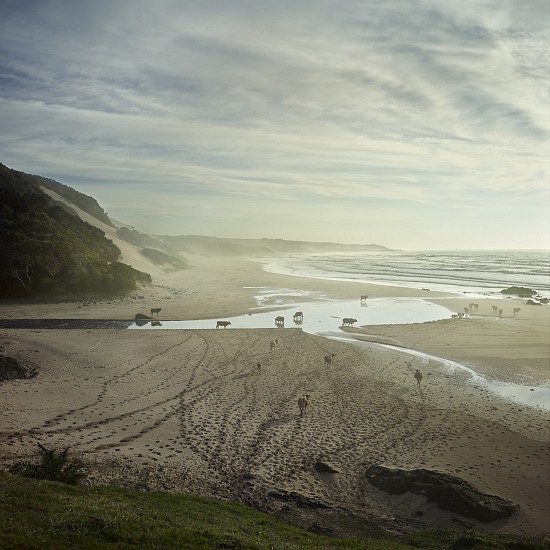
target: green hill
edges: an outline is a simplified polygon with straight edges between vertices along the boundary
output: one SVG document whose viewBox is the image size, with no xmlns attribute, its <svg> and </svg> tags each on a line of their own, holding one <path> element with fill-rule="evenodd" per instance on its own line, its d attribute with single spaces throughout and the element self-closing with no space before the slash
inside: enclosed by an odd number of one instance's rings
<svg viewBox="0 0 550 550">
<path fill-rule="evenodd" d="M 10 169 L 0 164 L 0 195 L 2 199 L 0 206 L 0 256 L 2 260 L 0 267 L 0 297 L 32 297 L 48 295 L 79 294 L 98 292 L 114 294 L 135 288 L 139 283 L 151 283 L 150 276 L 119 262 L 120 251 L 114 243 L 106 238 L 101 230 L 84 222 L 48 197 L 40 188 L 43 179 Z"/>
</svg>

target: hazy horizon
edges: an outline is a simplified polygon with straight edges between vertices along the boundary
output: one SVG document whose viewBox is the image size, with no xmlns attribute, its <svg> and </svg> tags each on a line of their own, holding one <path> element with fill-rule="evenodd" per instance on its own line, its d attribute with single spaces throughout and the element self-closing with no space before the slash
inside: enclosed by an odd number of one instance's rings
<svg viewBox="0 0 550 550">
<path fill-rule="evenodd" d="M 465 250 L 550 250 L 550 206 L 548 65 L 550 8 L 546 2 L 424 1 L 327 0 L 298 2 L 165 0 L 153 4 L 143 1 L 2 0 L 0 27 L 0 162 L 13 169 L 51 178 L 96 198 L 111 217 L 149 234 L 196 235 L 378 245 L 406 251 Z"/>
</svg>

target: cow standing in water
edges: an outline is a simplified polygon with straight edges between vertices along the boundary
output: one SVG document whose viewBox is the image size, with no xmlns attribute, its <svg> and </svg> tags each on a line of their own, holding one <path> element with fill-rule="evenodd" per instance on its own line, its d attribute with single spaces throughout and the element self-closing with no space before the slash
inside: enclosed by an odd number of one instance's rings
<svg viewBox="0 0 550 550">
<path fill-rule="evenodd" d="M 309 397 L 311 397 L 307 394 L 304 394 L 303 397 L 299 398 L 298 400 L 298 404 L 300 412 L 300 416 L 302 417 L 306 412 L 309 402 Z"/>
</svg>

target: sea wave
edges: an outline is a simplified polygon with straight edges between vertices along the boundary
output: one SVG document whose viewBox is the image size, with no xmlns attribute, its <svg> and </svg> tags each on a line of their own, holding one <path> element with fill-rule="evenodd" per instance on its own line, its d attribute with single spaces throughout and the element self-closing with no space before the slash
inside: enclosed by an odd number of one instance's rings
<svg viewBox="0 0 550 550">
<path fill-rule="evenodd" d="M 437 252 L 373 252 L 361 254 L 309 255 L 291 254 L 264 260 L 264 268 L 268 271 L 306 277 L 349 280 L 381 284 L 389 284 L 414 288 L 430 287 L 434 290 L 443 290 L 463 292 L 498 293 L 505 288 L 512 286 L 522 286 L 534 289 L 541 295 L 546 297 L 550 296 L 550 251 L 459 251 L 435 253 Z"/>
</svg>

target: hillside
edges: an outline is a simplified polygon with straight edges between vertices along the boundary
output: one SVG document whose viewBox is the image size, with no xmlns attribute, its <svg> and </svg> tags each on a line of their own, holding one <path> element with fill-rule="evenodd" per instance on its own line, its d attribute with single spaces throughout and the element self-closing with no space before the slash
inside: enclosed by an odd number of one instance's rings
<svg viewBox="0 0 550 550">
<path fill-rule="evenodd" d="M 97 292 L 114 294 L 134 289 L 137 285 L 151 282 L 150 276 L 120 262 L 120 249 L 111 241 L 106 238 L 103 231 L 85 222 L 45 194 L 40 187 L 45 179 L 18 172 L 0 164 L 0 192 L 2 199 L 0 206 L 0 254 L 3 260 L 0 269 L 0 297 L 27 297 L 90 293 Z"/>
<path fill-rule="evenodd" d="M 434 530 L 411 535 L 400 541 L 390 539 L 376 527 L 354 517 L 342 522 L 341 530 L 352 532 L 340 538 L 325 536 L 310 531 L 323 532 L 321 525 L 312 524 L 308 532 L 285 523 L 283 518 L 257 511 L 239 503 L 208 500 L 181 494 L 161 493 L 110 487 L 90 487 L 70 486 L 55 482 L 31 480 L 0 472 L 0 490 L 4 497 L 0 501 L 0 548 L 56 548 L 191 548 L 195 550 L 219 548 L 247 549 L 326 550 L 343 549 L 400 550 L 419 548 L 439 550 L 467 548 L 473 550 L 493 549 L 498 550 L 510 549 L 541 550 L 548 547 L 545 541 L 512 535 L 446 530 Z"/>
</svg>

